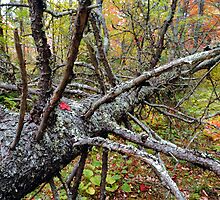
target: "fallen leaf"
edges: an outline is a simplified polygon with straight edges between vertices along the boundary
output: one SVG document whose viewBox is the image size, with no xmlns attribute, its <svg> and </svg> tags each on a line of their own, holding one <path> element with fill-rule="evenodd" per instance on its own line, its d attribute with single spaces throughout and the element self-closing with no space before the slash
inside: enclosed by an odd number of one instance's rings
<svg viewBox="0 0 220 200">
<path fill-rule="evenodd" d="M 70 106 L 66 103 L 62 101 L 63 102 L 60 102 L 59 107 L 62 111 L 63 110 L 71 111 L 71 110 Z"/>
<path fill-rule="evenodd" d="M 145 192 L 151 188 L 152 187 L 144 184 L 140 184 L 140 190 L 141 192 Z"/>
</svg>

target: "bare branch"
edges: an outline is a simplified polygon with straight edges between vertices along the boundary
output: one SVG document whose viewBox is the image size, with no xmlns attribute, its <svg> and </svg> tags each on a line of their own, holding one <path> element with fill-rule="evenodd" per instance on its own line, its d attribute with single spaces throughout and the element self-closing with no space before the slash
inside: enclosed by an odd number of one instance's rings
<svg viewBox="0 0 220 200">
<path fill-rule="evenodd" d="M 149 67 L 154 68 L 156 66 L 159 60 L 164 49 L 164 41 L 165 35 L 168 29 L 168 28 L 172 22 L 173 18 L 175 13 L 176 7 L 178 0 L 172 0 L 171 10 L 170 13 L 167 18 L 164 22 L 162 29 L 160 33 L 159 39 L 156 46 L 157 47 L 156 52 L 151 61 L 151 66 Z"/>
<path fill-rule="evenodd" d="M 116 78 L 112 71 L 112 69 L 108 61 L 106 53 L 104 49 L 104 48 L 101 35 L 100 36 L 100 31 L 98 27 L 97 26 L 96 21 L 97 15 L 96 17 L 95 13 L 91 13 L 90 20 L 93 28 L 93 32 L 95 37 L 96 43 L 98 50 L 98 54 L 100 57 L 101 62 L 102 62 L 108 77 L 109 81 L 112 86 L 116 86 L 117 80 L 116 82 Z"/>
<path fill-rule="evenodd" d="M 104 34 L 103 45 L 104 51 L 107 55 L 107 52 L 109 48 L 109 35 L 105 20 L 105 19 L 102 13 L 102 6 L 103 0 L 96 0 L 98 7 L 96 11 L 96 12 L 99 17 L 99 21 L 101 22 Z"/>
<path fill-rule="evenodd" d="M 193 73 L 199 70 L 204 69 L 208 69 L 217 63 L 219 63 L 220 59 L 220 56 L 217 56 L 217 57 L 207 60 L 206 60 L 202 62 L 194 68 L 192 69 L 191 73 Z"/>
<path fill-rule="evenodd" d="M 76 199 L 78 192 L 78 188 L 80 183 L 84 168 L 85 164 L 88 154 L 88 147 L 86 144 L 83 148 L 82 154 L 79 162 L 79 166 L 78 166 L 75 178 L 75 180 L 73 188 L 71 189 L 72 195 L 72 199 Z"/>
<path fill-rule="evenodd" d="M 45 12 L 56 18 L 63 17 L 63 16 L 76 14 L 76 10 L 73 9 L 61 12 L 56 12 L 51 10 L 45 9 L 44 12 Z M 30 6 L 26 4 L 16 3 L 2 3 L 1 5 L 0 3 L 0 7 L 18 7 L 29 8 Z"/>
<path fill-rule="evenodd" d="M 72 196 L 68 186 L 67 183 L 64 182 L 60 173 L 57 174 L 59 175 L 57 175 L 63 186 L 63 188 L 64 188 L 67 195 L 67 200 L 72 200 Z"/>
<path fill-rule="evenodd" d="M 128 114 L 134 122 L 136 122 L 142 129 L 144 131 L 149 135 L 145 138 L 146 140 L 148 136 L 152 138 L 152 137 L 159 141 L 163 139 L 153 131 L 153 130 L 146 126 L 147 125 L 143 122 L 142 122 L 139 120 L 134 116 L 129 113 Z M 142 139 L 143 141 L 143 138 Z"/>
<path fill-rule="evenodd" d="M 92 63 L 95 68 L 95 73 L 97 77 L 99 85 L 100 85 L 100 88 L 103 94 L 106 94 L 106 88 L 104 78 L 104 76 L 101 69 L 100 70 L 99 61 L 97 58 L 95 54 L 94 48 L 92 46 L 89 42 L 87 42 L 87 46 L 89 53 L 90 59 Z"/>
<path fill-rule="evenodd" d="M 41 192 L 43 188 L 47 185 L 47 182 L 46 182 L 42 184 L 36 193 L 32 196 L 31 197 L 29 200 L 35 199 L 34 198 L 35 196 Z"/>
<path fill-rule="evenodd" d="M 129 155 L 132 155 L 137 158 L 150 165 L 153 169 L 158 177 L 161 181 L 164 186 L 170 190 L 171 190 L 172 194 L 179 200 L 181 200 L 185 199 L 183 195 L 179 190 L 176 184 L 169 175 L 164 165 L 154 156 L 138 149 L 130 145 L 126 145 L 115 142 L 109 141 L 111 140 L 101 138 L 99 137 L 94 137 L 96 138 L 77 139 L 73 145 L 74 147 L 88 144 L 88 145 L 104 147 L 110 150 Z"/>
<path fill-rule="evenodd" d="M 176 105 L 175 108 L 179 107 L 182 103 L 188 99 L 194 92 L 196 89 L 201 83 L 210 73 L 219 63 L 220 61 L 219 59 L 219 62 L 215 63 L 214 66 L 211 67 L 201 78 L 197 83 L 191 90 L 188 94 L 183 97 Z"/>
<path fill-rule="evenodd" d="M 187 115 L 171 107 L 165 105 L 159 104 L 153 104 L 146 101 L 144 102 L 149 106 L 153 107 L 157 110 L 163 114 L 167 116 L 170 116 L 181 120 L 187 123 L 188 123 L 192 124 L 190 123 L 200 122 L 199 120 L 193 117 Z M 165 111 L 159 108 L 164 108 L 168 111 Z M 171 113 L 169 111 L 171 111 L 175 112 L 173 113 Z M 173 114 L 175 113 L 176 113 L 177 114 Z"/>
<path fill-rule="evenodd" d="M 54 182 L 53 177 L 49 182 L 53 196 L 53 199 L 55 200 L 59 200 L 60 199 L 59 196 L 56 186 Z"/>
<path fill-rule="evenodd" d="M 70 185 L 76 174 L 77 170 L 79 166 L 80 161 L 78 161 L 75 165 L 71 173 L 68 177 L 66 181 L 66 183 L 68 187 L 69 189 L 70 187 Z"/>
<path fill-rule="evenodd" d="M 82 66 L 92 70 L 95 70 L 94 66 L 88 63 L 82 62 L 75 62 L 74 65 L 78 66 Z"/>
<path fill-rule="evenodd" d="M 105 200 L 106 198 L 106 189 L 105 191 L 106 184 L 106 180 L 108 169 L 108 149 L 104 148 L 103 147 L 102 162 L 102 170 L 101 177 L 100 192 L 100 200 Z"/>
<path fill-rule="evenodd" d="M 19 91 L 21 89 L 19 85 L 9 84 L 0 82 L 0 88 L 6 90 L 15 91 Z M 38 91 L 39 90 L 34 89 L 30 89 L 29 87 L 28 92 L 30 94 L 39 94 Z"/>
<path fill-rule="evenodd" d="M 47 40 L 46 34 L 44 29 L 43 16 L 43 10 L 45 7 L 44 1 L 42 0 L 28 0 L 28 4 L 29 2 L 30 12 L 32 35 L 34 39 L 38 54 L 37 60 L 38 62 L 37 66 L 40 70 L 40 79 L 38 83 L 39 90 L 39 94 L 38 101 L 32 110 L 31 115 L 32 115 L 32 119 L 38 124 L 45 105 L 48 101 L 50 97 L 52 92 L 51 69 L 50 65 L 51 53 Z"/>
<path fill-rule="evenodd" d="M 16 135 L 14 140 L 10 147 L 12 149 L 10 150 L 14 150 L 16 146 L 17 143 L 19 142 L 23 126 L 25 115 L 26 110 L 27 106 L 27 100 L 28 92 L 27 77 L 26 66 L 20 42 L 20 40 L 17 29 L 15 29 L 14 33 L 15 47 L 17 55 L 19 62 L 21 76 L 22 82 L 22 94 L 20 106 L 20 112 L 19 121 L 17 126 Z"/>
<path fill-rule="evenodd" d="M 183 160 L 185 160 L 192 163 L 200 166 L 204 168 L 204 169 L 208 169 L 214 172 L 219 176 L 220 176 L 220 162 L 209 155 L 205 153 L 181 148 L 182 147 L 177 147 L 176 145 L 165 140 L 161 140 L 159 141 L 149 137 L 146 135 L 142 134 L 140 135 L 135 133 L 131 131 L 117 126 L 114 130 L 114 128 L 110 128 L 109 130 L 123 138 L 141 145 L 148 148 L 152 149 L 158 152 L 161 152 L 169 156 L 171 154 L 177 158 Z M 112 125 L 112 127 L 116 126 L 117 125 Z"/>
<path fill-rule="evenodd" d="M 220 53 L 220 48 L 216 48 L 216 49 L 209 51 L 204 52 L 193 55 L 187 56 L 188 57 L 178 59 L 169 63 L 156 68 L 146 72 L 134 79 L 128 81 L 119 85 L 114 88 L 107 94 L 102 97 L 97 101 L 92 104 L 90 108 L 84 115 L 85 119 L 86 119 L 90 118 L 95 111 L 95 110 L 99 108 L 99 106 L 105 103 L 113 101 L 116 97 L 132 88 L 137 87 L 144 83 L 146 81 L 153 77 L 156 77 L 163 73 L 168 71 L 176 67 L 180 67 L 184 64 L 188 64 L 190 65 L 197 62 L 214 57 Z"/>
<path fill-rule="evenodd" d="M 79 89 L 84 89 L 92 92 L 99 93 L 101 92 L 97 89 L 88 85 L 80 83 L 75 83 L 77 82 L 69 84 L 70 87 L 73 87 Z"/>
<path fill-rule="evenodd" d="M 73 90 L 66 88 L 64 92 L 64 94 L 68 94 L 84 97 L 88 97 L 89 95 L 89 93 L 87 93 L 81 90 Z M 20 89 L 20 85 L 17 86 L 17 85 L 2 83 L 0 81 L 0 88 L 5 90 L 16 91 L 20 91 L 21 87 Z M 31 88 L 28 89 L 28 94 L 33 94 L 38 95 L 39 93 L 39 88 L 38 90 Z"/>
</svg>

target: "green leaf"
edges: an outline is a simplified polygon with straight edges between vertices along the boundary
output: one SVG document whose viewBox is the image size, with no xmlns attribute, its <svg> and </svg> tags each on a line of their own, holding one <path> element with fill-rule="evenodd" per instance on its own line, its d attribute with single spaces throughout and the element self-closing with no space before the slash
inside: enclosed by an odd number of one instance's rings
<svg viewBox="0 0 220 200">
<path fill-rule="evenodd" d="M 113 177 L 116 181 L 122 178 L 121 177 L 121 176 L 117 174 L 113 176 Z"/>
<path fill-rule="evenodd" d="M 215 147 L 214 145 L 212 149 L 218 151 L 216 152 L 220 152 L 220 145 L 215 145 Z"/>
<path fill-rule="evenodd" d="M 90 181 L 88 184 L 84 185 L 82 181 L 79 186 L 79 189 L 81 190 L 85 190 L 91 185 Z"/>
<path fill-rule="evenodd" d="M 91 194 L 89 195 L 94 195 L 95 193 L 95 189 L 94 188 L 90 186 L 86 191 L 86 193 Z"/>
<path fill-rule="evenodd" d="M 118 186 L 115 182 L 113 185 L 109 186 L 106 187 L 106 190 L 110 192 L 115 192 L 118 188 Z"/>
<path fill-rule="evenodd" d="M 116 181 L 113 176 L 107 175 L 106 181 L 107 183 L 112 185 L 112 184 L 116 182 Z"/>
<path fill-rule="evenodd" d="M 129 177 L 133 178 L 134 176 L 134 174 L 129 174 Z"/>
<path fill-rule="evenodd" d="M 102 165 L 100 161 L 96 161 L 96 160 L 92 162 L 92 165 L 95 167 L 100 167 Z"/>
<path fill-rule="evenodd" d="M 101 180 L 101 176 L 99 175 L 97 175 L 93 177 L 89 180 L 95 185 L 100 186 Z"/>
<path fill-rule="evenodd" d="M 91 170 L 95 170 L 95 166 L 90 164 L 87 164 L 87 167 L 85 167 Z"/>
<path fill-rule="evenodd" d="M 121 189 L 125 192 L 131 192 L 131 188 L 126 181 L 121 187 Z"/>
<path fill-rule="evenodd" d="M 132 164 L 132 160 L 128 159 L 130 160 L 127 160 L 127 164 L 129 165 Z"/>
<path fill-rule="evenodd" d="M 90 179 L 93 175 L 94 174 L 93 171 L 92 171 L 88 169 L 84 169 L 83 174 L 87 179 Z"/>
</svg>

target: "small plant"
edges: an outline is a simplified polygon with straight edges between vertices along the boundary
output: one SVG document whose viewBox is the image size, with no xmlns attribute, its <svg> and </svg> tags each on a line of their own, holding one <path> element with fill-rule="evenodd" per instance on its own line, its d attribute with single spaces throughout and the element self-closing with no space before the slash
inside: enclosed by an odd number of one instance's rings
<svg viewBox="0 0 220 200">
<path fill-rule="evenodd" d="M 17 96 L 17 94 L 15 93 L 9 93 L 5 94 L 1 94 L 0 97 L 0 104 L 5 105 L 8 109 L 12 110 L 16 110 L 19 102 L 17 100 L 16 102 Z"/>
</svg>

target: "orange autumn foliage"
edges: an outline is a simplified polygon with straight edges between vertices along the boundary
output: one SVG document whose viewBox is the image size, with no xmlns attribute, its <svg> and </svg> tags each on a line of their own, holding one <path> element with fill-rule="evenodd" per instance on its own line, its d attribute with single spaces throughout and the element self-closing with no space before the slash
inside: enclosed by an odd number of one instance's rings
<svg viewBox="0 0 220 200">
<path fill-rule="evenodd" d="M 204 133 L 206 136 L 210 137 L 213 141 L 217 141 L 220 140 L 220 121 L 218 120 L 211 120 L 210 122 L 209 120 L 209 125 L 205 126 Z"/>
</svg>

